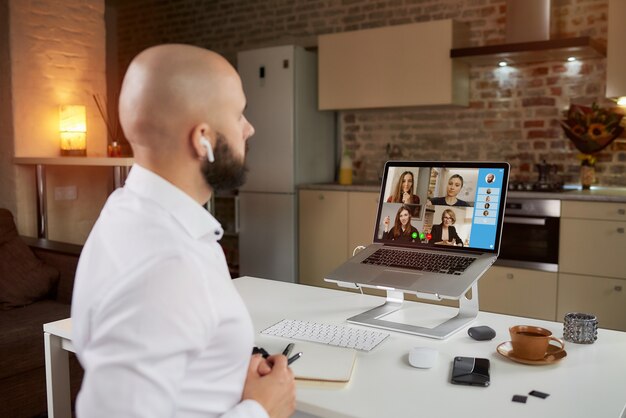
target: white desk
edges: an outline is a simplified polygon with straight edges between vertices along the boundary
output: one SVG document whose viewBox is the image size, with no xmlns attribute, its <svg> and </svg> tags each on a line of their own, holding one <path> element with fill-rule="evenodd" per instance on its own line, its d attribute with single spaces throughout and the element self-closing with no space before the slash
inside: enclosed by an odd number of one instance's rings
<svg viewBox="0 0 626 418">
<path fill-rule="evenodd" d="M 473 341 L 463 330 L 443 341 L 397 333 L 392 333 L 381 345 L 370 352 L 359 352 L 351 380 L 344 386 L 298 383 L 297 410 L 325 417 L 392 418 L 409 417 L 534 417 L 626 417 L 626 333 L 601 329 L 596 343 L 590 345 L 566 344 L 567 357 L 555 364 L 544 366 L 531 366 L 515 363 L 494 352 L 498 343 L 508 340 L 508 327 L 517 324 L 534 324 L 550 329 L 557 336 L 562 336 L 562 324 L 558 323 L 480 312 L 474 324 L 489 325 L 497 331 L 496 339 L 486 342 Z M 382 303 L 383 298 L 288 283 L 244 277 L 234 281 L 248 307 L 257 332 L 284 318 L 311 320 L 332 323 L 344 323 L 345 319 Z M 44 325 L 46 336 L 46 364 L 50 418 L 69 416 L 69 390 L 52 385 L 56 376 L 58 384 L 63 385 L 63 376 L 56 374 L 68 365 L 56 364 L 67 360 L 58 352 L 72 349 L 70 319 Z M 457 355 L 489 358 L 491 362 L 491 386 L 485 388 L 453 385 L 449 383 L 452 359 Z M 424 321 L 416 325 L 428 325 L 452 316 L 456 313 L 454 309 L 432 305 L 408 302 L 403 309 L 407 316 L 422 317 Z M 433 369 L 424 370 L 412 368 L 408 363 L 407 354 L 412 346 L 429 346 L 440 351 L 438 363 Z M 551 394 L 546 400 L 530 397 L 526 404 L 511 402 L 513 395 L 527 395 L 533 389 Z"/>
<path fill-rule="evenodd" d="M 74 348 L 71 341 L 71 319 L 66 319 L 44 324 L 43 328 L 44 334 L 45 362 L 48 418 L 71 418 L 71 407 L 69 373 L 69 359 L 68 352 L 75 352 Z"/>
</svg>

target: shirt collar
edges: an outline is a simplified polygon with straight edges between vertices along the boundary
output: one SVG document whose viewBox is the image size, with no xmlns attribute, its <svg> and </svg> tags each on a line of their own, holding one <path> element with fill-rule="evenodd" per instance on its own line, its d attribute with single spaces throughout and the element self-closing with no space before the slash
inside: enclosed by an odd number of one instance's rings
<svg viewBox="0 0 626 418">
<path fill-rule="evenodd" d="M 145 198 L 153 201 L 167 211 L 195 240 L 205 236 L 217 240 L 221 239 L 224 232 L 219 222 L 204 208 L 186 193 L 155 173 L 135 163 L 132 168 L 125 183 L 125 188 Z"/>
</svg>

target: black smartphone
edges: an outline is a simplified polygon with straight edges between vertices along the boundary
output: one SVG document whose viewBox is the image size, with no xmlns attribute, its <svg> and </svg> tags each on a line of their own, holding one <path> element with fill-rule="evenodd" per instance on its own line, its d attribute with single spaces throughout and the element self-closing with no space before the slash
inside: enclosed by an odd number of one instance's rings
<svg viewBox="0 0 626 418">
<path fill-rule="evenodd" d="M 490 377 L 489 373 L 490 365 L 490 361 L 484 358 L 464 357 L 454 357 L 452 373 L 451 383 L 456 384 L 488 387 L 490 383 Z"/>
</svg>

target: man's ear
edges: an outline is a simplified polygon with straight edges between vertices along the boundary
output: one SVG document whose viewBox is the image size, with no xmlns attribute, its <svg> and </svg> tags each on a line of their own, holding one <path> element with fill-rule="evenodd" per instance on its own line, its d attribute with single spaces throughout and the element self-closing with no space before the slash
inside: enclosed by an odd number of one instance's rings
<svg viewBox="0 0 626 418">
<path fill-rule="evenodd" d="M 206 159 L 213 163 L 213 149 L 215 145 L 215 139 L 208 124 L 202 123 L 193 128 L 190 137 L 191 147 L 199 159 Z"/>
</svg>

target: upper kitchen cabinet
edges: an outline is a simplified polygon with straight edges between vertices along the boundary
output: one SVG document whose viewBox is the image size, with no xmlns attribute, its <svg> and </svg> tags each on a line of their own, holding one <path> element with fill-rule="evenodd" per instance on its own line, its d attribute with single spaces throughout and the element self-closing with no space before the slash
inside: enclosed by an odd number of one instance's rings
<svg viewBox="0 0 626 418">
<path fill-rule="evenodd" d="M 463 46 L 464 40 L 468 39 L 466 25 L 452 20 L 435 21 L 324 35 L 320 36 L 318 41 L 319 63 L 319 106 L 321 110 L 356 109 L 415 106 L 468 105 L 469 76 L 467 63 L 450 59 L 450 49 Z"/>
<path fill-rule="evenodd" d="M 626 54 L 624 54 L 624 39 L 626 39 L 626 25 L 624 24 L 626 17 L 626 2 L 622 0 L 609 0 L 608 21 L 608 36 L 607 69 L 606 96 L 610 98 L 616 99 L 621 106 L 626 106 Z"/>
</svg>

